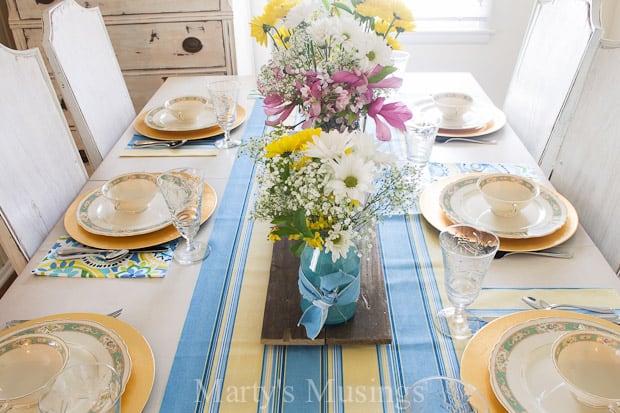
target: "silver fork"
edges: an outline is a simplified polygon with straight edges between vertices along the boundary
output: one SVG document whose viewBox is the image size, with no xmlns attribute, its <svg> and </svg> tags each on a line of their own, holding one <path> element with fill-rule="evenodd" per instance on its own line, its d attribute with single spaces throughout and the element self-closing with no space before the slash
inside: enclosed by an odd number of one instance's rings
<svg viewBox="0 0 620 413">
<path fill-rule="evenodd" d="M 497 140 L 493 139 L 489 140 L 474 139 L 468 138 L 448 138 L 444 140 L 438 140 L 438 143 L 442 144 L 446 143 L 455 142 L 465 142 L 469 143 L 486 144 L 496 144 Z"/>
<path fill-rule="evenodd" d="M 156 141 L 138 140 L 133 143 L 131 147 L 138 148 L 161 146 L 173 149 L 181 146 L 185 144 L 187 140 L 162 141 Z"/>
<path fill-rule="evenodd" d="M 29 319 L 15 319 L 7 322 L 6 322 L 4 327 L 5 329 L 31 320 Z M 120 316 L 124 308 L 120 308 L 118 309 L 107 314 L 106 313 L 107 316 L 116 318 Z"/>
</svg>

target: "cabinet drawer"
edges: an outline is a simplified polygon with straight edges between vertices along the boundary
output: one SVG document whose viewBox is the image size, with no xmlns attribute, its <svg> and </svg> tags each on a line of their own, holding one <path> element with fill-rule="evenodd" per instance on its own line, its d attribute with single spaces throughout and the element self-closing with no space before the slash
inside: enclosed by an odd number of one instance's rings
<svg viewBox="0 0 620 413">
<path fill-rule="evenodd" d="M 228 38 L 225 34 L 221 20 L 205 21 L 135 24 L 129 25 L 108 25 L 107 29 L 122 70 L 187 68 L 226 67 L 227 62 L 224 43 Z M 39 27 L 31 29 L 24 29 L 24 33 L 28 47 L 42 47 L 42 31 Z"/>
<path fill-rule="evenodd" d="M 216 11 L 220 10 L 220 0 L 186 0 L 182 1 L 160 0 L 76 0 L 81 5 L 87 7 L 99 7 L 103 15 L 119 15 L 151 13 L 170 13 L 187 12 L 210 11 Z M 61 0 L 14 0 L 20 19 L 40 19 L 43 11 Z"/>
</svg>

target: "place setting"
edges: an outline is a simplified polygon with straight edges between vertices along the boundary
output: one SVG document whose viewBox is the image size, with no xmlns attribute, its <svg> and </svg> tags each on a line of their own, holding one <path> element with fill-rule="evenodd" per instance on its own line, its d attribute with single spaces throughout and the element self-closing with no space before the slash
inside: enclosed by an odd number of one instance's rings
<svg viewBox="0 0 620 413">
<path fill-rule="evenodd" d="M 469 141 L 477 143 L 493 143 L 488 139 L 481 140 L 472 138 L 484 137 L 503 128 L 506 122 L 505 114 L 498 108 L 486 102 L 481 102 L 471 95 L 467 93 L 452 91 L 434 93 L 428 98 L 417 102 L 412 109 L 417 112 L 432 114 L 440 118 L 436 141 L 440 143 L 445 143 L 455 141 Z"/>
<path fill-rule="evenodd" d="M 201 259 L 207 255 L 207 247 L 193 240 L 200 225 L 208 219 L 215 209 L 217 202 L 216 192 L 204 179 L 201 169 L 182 168 L 160 173 L 137 172 L 120 175 L 79 197 L 72 203 L 65 214 L 64 221 L 67 234 L 59 238 L 33 272 L 37 275 L 58 277 L 119 278 L 158 278 L 166 276 L 171 260 L 185 264 L 195 262 L 197 257 L 187 257 L 186 251 L 201 248 Z"/>
<path fill-rule="evenodd" d="M 154 358 L 150 345 L 143 335 L 131 325 L 115 317 L 93 313 L 65 313 L 51 315 L 27 321 L 0 331 L 0 411 L 31 413 L 39 412 L 62 413 L 70 411 L 88 411 L 105 413 L 122 411 L 141 411 L 148 400 L 154 381 L 155 367 Z"/>
<path fill-rule="evenodd" d="M 442 177 L 425 188 L 420 198 L 419 206 L 422 214 L 429 223 L 440 230 L 454 223 L 473 225 L 494 233 L 500 237 L 500 252 L 520 252 L 541 250 L 557 246 L 569 239 L 578 228 L 578 217 L 576 211 L 569 201 L 555 190 L 539 183 L 533 178 L 510 173 L 498 172 L 471 172 Z"/>
<path fill-rule="evenodd" d="M 121 153 L 123 157 L 140 156 L 216 156 L 219 150 L 238 146 L 238 143 L 230 138 L 230 131 L 241 125 L 247 119 L 247 111 L 238 103 L 239 85 L 234 79 L 207 83 L 208 97 L 195 95 L 178 96 L 167 100 L 162 104 L 139 115 L 134 122 L 135 134 Z"/>
</svg>

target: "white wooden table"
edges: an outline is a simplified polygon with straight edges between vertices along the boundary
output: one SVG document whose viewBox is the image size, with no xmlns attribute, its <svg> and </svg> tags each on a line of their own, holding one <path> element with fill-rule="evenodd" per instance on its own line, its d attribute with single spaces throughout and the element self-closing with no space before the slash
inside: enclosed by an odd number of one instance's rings
<svg viewBox="0 0 620 413">
<path fill-rule="evenodd" d="M 55 240 L 65 233 L 62 222 L 59 222 L 28 265 L 0 301 L 0 325 L 11 319 L 37 318 L 49 314 L 72 312 L 92 312 L 105 313 L 118 308 L 124 308 L 121 318 L 135 327 L 146 337 L 152 347 L 156 365 L 155 383 L 145 411 L 154 412 L 159 410 L 181 331 L 201 264 L 182 266 L 172 262 L 168 276 L 162 279 L 70 279 L 32 276 L 31 270 L 41 259 Z M 574 258 L 569 260 L 523 256 L 508 257 L 495 261 L 485 281 L 485 286 L 510 287 L 552 286 L 579 287 L 602 287 L 620 289 L 620 284 L 612 270 L 581 226 L 575 235 L 562 246 L 575 252 Z M 91 188 L 119 174 L 135 171 L 161 171 L 175 167 L 188 166 L 203 168 L 206 172 L 206 179 L 215 189 L 221 199 L 236 154 L 235 150 L 222 151 L 215 157 L 196 157 L 120 158 L 119 154 L 134 133 L 133 127 L 130 127 L 93 175 L 84 190 Z M 434 144 L 431 161 L 453 162 L 468 161 L 536 164 L 508 125 L 493 135 L 497 145 L 480 145 L 468 143 Z M 486 100 L 486 96 L 472 76 L 465 73 L 409 73 L 403 88 L 404 99 L 423 97 L 435 90 L 460 89 Z M 206 82 L 214 78 L 193 77 L 189 78 L 169 78 L 148 103 L 144 110 L 160 105 L 165 99 L 186 94 L 206 94 Z M 249 113 L 255 101 L 247 98 L 249 90 L 254 87 L 253 78 L 243 78 L 240 103 Z M 198 239 L 208 239 L 218 212 L 201 228 Z M 234 131 L 233 135 L 241 136 L 244 126 Z"/>
</svg>

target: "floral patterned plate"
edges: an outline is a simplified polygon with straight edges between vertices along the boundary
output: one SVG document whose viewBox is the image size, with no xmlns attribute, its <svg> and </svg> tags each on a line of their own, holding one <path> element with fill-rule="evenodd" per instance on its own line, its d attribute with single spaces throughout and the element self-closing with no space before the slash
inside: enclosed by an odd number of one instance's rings
<svg viewBox="0 0 620 413">
<path fill-rule="evenodd" d="M 500 403 L 510 412 L 538 412 L 591 413 L 600 412 L 600 409 L 596 409 L 580 404 L 572 395 L 567 385 L 553 367 L 551 349 L 554 341 L 568 331 L 589 330 L 614 331 L 595 321 L 568 317 L 566 318 L 541 318 L 520 323 L 505 332 L 494 347 L 489 360 L 489 368 L 492 388 Z"/>
<path fill-rule="evenodd" d="M 564 225 L 567 218 L 567 208 L 554 192 L 540 185 L 540 195 L 536 198 L 515 217 L 500 217 L 493 214 L 476 185 L 479 175 L 464 177 L 449 184 L 442 190 L 440 197 L 440 204 L 443 211 L 452 222 L 473 225 L 493 232 L 500 237 L 519 239 L 545 236 L 554 232 Z"/>
<path fill-rule="evenodd" d="M 112 366 L 122 375 L 123 391 L 130 375 L 132 363 L 126 344 L 116 333 L 97 322 L 84 320 L 62 320 L 44 321 L 15 330 L 8 337 L 0 336 L 0 341 L 28 334 L 49 334 L 60 338 L 69 349 L 69 358 L 67 366 L 82 362 L 103 362 Z"/>
<path fill-rule="evenodd" d="M 101 187 L 93 190 L 84 197 L 77 208 L 77 220 L 79 225 L 89 233 L 114 237 L 123 237 L 151 233 L 167 226 L 171 223 L 169 212 L 162 195 L 158 191 L 145 212 L 137 213 L 115 210 L 113 203 L 102 194 Z M 131 175 L 127 175 L 124 179 L 131 179 Z M 144 174 L 135 174 L 139 176 Z"/>
<path fill-rule="evenodd" d="M 153 109 L 148 112 L 144 120 L 145 124 L 150 128 L 162 131 L 185 131 L 198 130 L 216 126 L 217 122 L 214 111 L 210 107 L 201 114 L 195 122 L 184 122 L 177 119 L 164 107 L 160 106 Z"/>
</svg>

